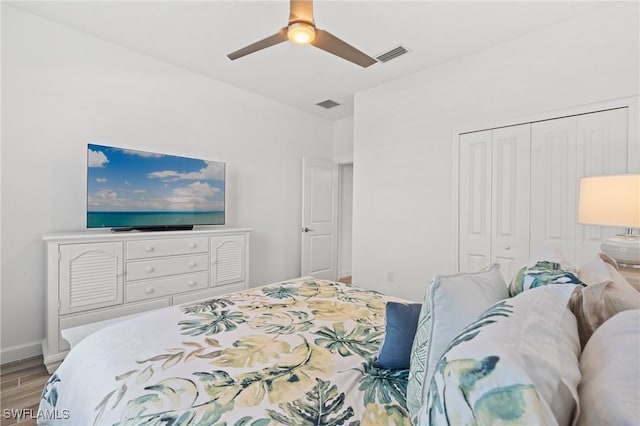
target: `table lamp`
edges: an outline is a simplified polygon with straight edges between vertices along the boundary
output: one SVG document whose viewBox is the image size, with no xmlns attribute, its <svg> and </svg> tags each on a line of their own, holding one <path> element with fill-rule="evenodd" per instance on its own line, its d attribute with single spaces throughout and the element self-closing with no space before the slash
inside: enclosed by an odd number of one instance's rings
<svg viewBox="0 0 640 426">
<path fill-rule="evenodd" d="M 584 177 L 580 179 L 580 185 L 578 215 L 578 223 L 586 225 L 595 225 L 627 228 L 626 234 L 618 235 L 602 241 L 601 246 L 601 251 L 617 261 L 621 272 L 637 289 L 640 284 L 640 235 L 634 233 L 633 229 L 640 229 L 640 174 L 626 174 L 622 175 L 615 175 Z"/>
</svg>

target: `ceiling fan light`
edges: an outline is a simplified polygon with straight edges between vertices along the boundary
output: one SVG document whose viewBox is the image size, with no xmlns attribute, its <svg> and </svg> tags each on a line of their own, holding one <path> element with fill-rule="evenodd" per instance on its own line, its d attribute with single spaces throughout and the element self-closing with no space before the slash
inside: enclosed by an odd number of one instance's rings
<svg viewBox="0 0 640 426">
<path fill-rule="evenodd" d="M 292 24 L 288 28 L 287 35 L 289 40 L 297 44 L 309 44 L 314 40 L 315 36 L 315 30 L 313 26 L 306 23 L 301 22 Z"/>
</svg>

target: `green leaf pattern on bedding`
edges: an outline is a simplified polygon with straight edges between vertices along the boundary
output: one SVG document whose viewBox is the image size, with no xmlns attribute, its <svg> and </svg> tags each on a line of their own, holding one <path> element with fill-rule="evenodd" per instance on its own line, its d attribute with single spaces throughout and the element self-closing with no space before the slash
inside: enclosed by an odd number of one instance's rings
<svg viewBox="0 0 640 426">
<path fill-rule="evenodd" d="M 345 424 L 347 420 L 354 416 L 354 412 L 352 407 L 348 407 L 343 410 L 345 399 L 345 393 L 339 393 L 336 386 L 327 381 L 320 379 L 316 379 L 316 386 L 310 391 L 306 393 L 304 398 L 297 399 L 290 402 L 280 403 L 279 407 L 282 412 L 278 412 L 274 410 L 267 409 L 267 412 L 273 420 L 281 424 L 292 426 L 305 426 L 320 425 L 335 426 Z"/>
<path fill-rule="evenodd" d="M 232 312 L 229 310 L 224 310 L 220 312 L 216 311 L 204 312 L 197 312 L 192 314 L 199 319 L 180 321 L 179 324 L 186 334 L 193 336 L 204 334 L 214 334 L 226 331 L 231 331 L 236 329 L 238 325 L 246 321 L 245 316 L 240 312 Z"/>
<path fill-rule="evenodd" d="M 369 328 L 363 325 L 357 325 L 356 328 L 347 331 L 343 322 L 333 324 L 331 329 L 323 325 L 316 333 L 320 337 L 314 340 L 316 345 L 327 348 L 334 353 L 338 353 L 343 356 L 348 356 L 352 354 L 356 354 L 363 357 L 367 357 L 376 353 L 381 343 L 382 337 L 382 332 L 373 331 Z"/>
<path fill-rule="evenodd" d="M 405 400 L 408 370 L 388 370 L 374 367 L 371 362 L 363 362 L 359 370 L 363 376 L 360 381 L 359 390 L 364 391 L 364 398 L 365 404 L 381 403 L 382 404 L 389 404 L 395 401 L 401 401 Z"/>
<path fill-rule="evenodd" d="M 57 405 L 58 395 L 58 386 L 60 383 L 60 379 L 57 374 L 53 374 L 52 376 L 45 385 L 42 394 L 41 399 L 46 400 L 50 405 L 54 407 Z"/>
<path fill-rule="evenodd" d="M 95 424 L 100 424 L 105 410 L 117 410 L 122 413 L 119 424 L 225 425 L 258 426 L 269 424 L 302 425 L 371 425 L 381 421 L 389 425 L 410 425 L 405 399 L 408 372 L 383 370 L 373 367 L 371 362 L 381 343 L 384 327 L 385 298 L 378 293 L 321 280 L 306 280 L 262 287 L 180 307 L 185 318 L 176 323 L 177 330 L 186 338 L 180 345 L 136 360 L 137 366 L 123 371 L 115 377 L 116 386 L 95 408 Z M 182 373 L 188 363 L 198 366 L 190 374 Z M 360 392 L 348 391 L 357 388 Z"/>
</svg>

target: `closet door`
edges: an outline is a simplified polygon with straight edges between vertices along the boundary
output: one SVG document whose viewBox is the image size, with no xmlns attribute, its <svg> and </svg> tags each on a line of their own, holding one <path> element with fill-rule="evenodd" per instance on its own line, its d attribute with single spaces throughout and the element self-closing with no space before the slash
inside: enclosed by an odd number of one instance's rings
<svg viewBox="0 0 640 426">
<path fill-rule="evenodd" d="M 493 130 L 492 147 L 492 191 L 491 195 L 492 203 L 492 221 L 491 254 L 492 261 L 500 264 L 504 279 L 508 283 L 522 266 L 526 265 L 529 257 L 530 184 L 530 149 L 531 145 L 530 124 L 507 127 Z"/>
<path fill-rule="evenodd" d="M 601 241 L 615 234 L 616 229 L 577 225 L 577 216 L 579 185 L 580 177 L 598 175 L 627 173 L 628 144 L 627 125 L 627 108 L 611 110 L 534 123 L 532 125 L 531 188 L 531 253 L 535 254 L 547 246 L 559 249 L 576 267 L 592 259 L 600 250 Z"/>
<path fill-rule="evenodd" d="M 577 215 L 576 207 L 577 203 L 576 141 L 576 117 L 570 117 L 532 123 L 531 134 L 531 198 L 530 253 L 534 255 L 547 247 L 556 248 L 571 260 L 575 262 L 575 234 Z"/>
<path fill-rule="evenodd" d="M 463 134 L 459 138 L 459 245 L 459 270 L 463 272 L 476 271 L 491 264 L 491 186 L 492 174 L 491 170 L 492 150 L 492 130 Z"/>
<path fill-rule="evenodd" d="M 577 116 L 577 173 L 579 177 L 588 176 L 618 174 L 627 173 L 628 146 L 627 139 L 627 132 L 628 108 L 620 108 L 613 110 L 605 111 Z M 576 220 L 576 265 L 581 265 L 591 260 L 600 250 L 601 241 L 622 232 L 622 229 L 593 226 L 578 225 Z"/>
</svg>

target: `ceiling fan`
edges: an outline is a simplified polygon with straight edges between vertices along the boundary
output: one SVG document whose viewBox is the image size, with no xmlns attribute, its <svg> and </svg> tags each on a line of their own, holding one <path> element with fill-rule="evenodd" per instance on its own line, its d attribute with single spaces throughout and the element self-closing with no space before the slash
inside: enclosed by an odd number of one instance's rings
<svg viewBox="0 0 640 426">
<path fill-rule="evenodd" d="M 287 26 L 280 29 L 277 33 L 227 55 L 232 60 L 236 59 L 283 42 L 288 39 L 297 44 L 310 44 L 327 52 L 338 56 L 363 67 L 368 67 L 378 61 L 328 32 L 316 27 L 313 16 L 313 0 L 290 0 L 290 14 Z"/>
</svg>

